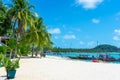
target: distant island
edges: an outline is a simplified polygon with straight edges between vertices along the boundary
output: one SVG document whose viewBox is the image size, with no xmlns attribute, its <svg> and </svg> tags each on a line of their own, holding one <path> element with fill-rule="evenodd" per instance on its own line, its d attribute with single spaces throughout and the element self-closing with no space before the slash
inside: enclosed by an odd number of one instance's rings
<svg viewBox="0 0 120 80">
<path fill-rule="evenodd" d="M 112 45 L 106 44 L 101 44 L 103 45 L 99 45 L 93 48 L 88 49 L 84 49 L 70 48 L 61 48 L 57 47 L 59 48 L 56 47 L 52 49 L 52 52 L 90 52 L 88 53 L 97 52 L 120 52 L 120 48 L 117 47 Z"/>
</svg>

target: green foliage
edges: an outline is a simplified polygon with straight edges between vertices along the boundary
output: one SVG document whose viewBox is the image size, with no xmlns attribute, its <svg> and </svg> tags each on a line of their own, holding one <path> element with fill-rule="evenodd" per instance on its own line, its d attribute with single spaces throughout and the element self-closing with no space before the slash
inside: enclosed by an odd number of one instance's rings
<svg viewBox="0 0 120 80">
<path fill-rule="evenodd" d="M 38 22 L 36 25 L 37 31 L 37 35 L 38 33 L 39 39 L 38 46 L 44 48 L 44 47 L 48 47 L 48 48 L 52 47 L 52 42 L 50 38 L 51 37 L 50 33 L 47 33 L 49 32 L 45 29 L 48 28 L 43 24 L 43 20 L 44 19 L 40 18 L 39 17 Z"/>
<path fill-rule="evenodd" d="M 0 55 L 0 67 L 4 66 L 2 65 L 2 61 L 3 57 L 1 52 Z"/>
<path fill-rule="evenodd" d="M 17 46 L 17 42 L 15 38 L 11 38 L 8 42 L 7 40 L 7 47 L 8 45 L 10 49 L 15 49 Z"/>
<path fill-rule="evenodd" d="M 0 0 L 0 37 L 1 35 L 3 36 L 5 35 L 10 38 L 9 39 L 6 43 L 7 46 L 0 46 L 0 63 L 2 63 L 8 73 L 8 70 L 14 70 L 18 68 L 19 68 L 19 61 L 22 55 L 28 55 L 30 50 L 30 47 L 35 45 L 36 47 L 41 49 L 42 53 L 44 48 L 51 48 L 52 42 L 50 39 L 51 35 L 47 32 L 46 27 L 43 23 L 43 22 L 42 18 L 38 19 L 38 17 L 34 14 L 36 13 L 31 11 L 31 8 L 35 7 L 29 4 L 28 0 L 11 0 L 12 2 L 11 7 L 6 7 L 2 2 L 2 0 Z M 13 52 L 18 56 L 14 59 L 11 59 L 13 54 Z M 7 52 L 9 53 L 8 58 L 7 56 Z M 45 56 L 43 53 L 42 56 Z M 37 48 L 36 50 L 38 50 Z"/>
<path fill-rule="evenodd" d="M 8 47 L 4 45 L 2 46 L 0 46 L 0 53 L 6 54 Z"/>
<path fill-rule="evenodd" d="M 8 16 L 7 18 L 7 9 L 3 3 L 2 0 L 0 0 L 0 36 L 3 35 L 5 35 L 10 28 L 11 30 L 11 22 L 9 18 Z"/>
<path fill-rule="evenodd" d="M 94 48 L 95 49 L 100 51 L 109 52 L 117 52 L 118 50 L 118 48 L 114 46 L 106 44 L 102 45 L 99 45 Z"/>
<path fill-rule="evenodd" d="M 0 53 L 0 63 L 2 60 L 2 53 Z"/>
<path fill-rule="evenodd" d="M 30 12 L 32 11 L 30 10 L 33 6 L 29 4 L 30 3 L 26 0 L 12 0 L 13 3 L 11 8 L 10 8 L 8 12 L 10 17 L 11 15 L 12 17 L 12 21 L 17 24 L 18 24 L 18 33 L 22 34 L 24 29 L 26 31 L 28 27 L 34 27 L 34 23 L 32 22 L 36 21 L 32 18 L 34 17 L 34 12 Z"/>
<path fill-rule="evenodd" d="M 90 52 L 88 53 L 93 52 L 120 52 L 120 49 L 114 46 L 110 45 L 109 45 L 103 44 L 105 45 L 99 45 L 94 48 L 88 49 L 82 49 L 68 48 L 55 48 L 51 49 L 53 53 L 54 52 Z"/>
<path fill-rule="evenodd" d="M 17 60 L 10 60 L 9 58 L 5 58 L 4 61 L 5 67 L 7 72 L 9 70 L 14 70 L 18 68 L 19 68 L 19 61 Z"/>
<path fill-rule="evenodd" d="M 9 35 L 10 40 L 6 43 L 9 48 L 10 54 L 11 57 L 12 55 L 12 51 L 16 51 L 14 52 L 18 54 L 16 55 L 27 55 L 29 52 L 29 48 L 34 45 L 38 48 L 40 48 L 35 50 L 41 50 L 39 49 L 43 50 L 43 48 L 52 48 L 52 44 L 53 44 L 51 40 L 50 39 L 51 35 L 47 32 L 46 28 L 47 28 L 43 23 L 43 19 L 40 17 L 39 19 L 35 14 L 35 12 L 33 12 L 32 13 L 31 8 L 34 8 L 34 6 L 30 5 L 31 4 L 27 1 L 29 0 L 12 0 L 12 2 L 11 7 L 5 7 L 5 6 L 2 2 L 1 0 L 0 1 L 0 14 L 2 14 L 3 14 L 2 16 L 0 15 L 0 29 L 1 27 L 0 31 L 0 35 L 4 35 L 4 33 L 1 33 L 1 32 L 5 32 L 8 37 Z M 5 28 L 6 28 L 8 27 L 10 28 L 5 30 Z M 37 51 L 36 52 L 37 54 Z"/>
<path fill-rule="evenodd" d="M 19 53 L 23 56 L 27 56 L 30 52 L 29 48 L 24 45 L 19 45 Z"/>
</svg>

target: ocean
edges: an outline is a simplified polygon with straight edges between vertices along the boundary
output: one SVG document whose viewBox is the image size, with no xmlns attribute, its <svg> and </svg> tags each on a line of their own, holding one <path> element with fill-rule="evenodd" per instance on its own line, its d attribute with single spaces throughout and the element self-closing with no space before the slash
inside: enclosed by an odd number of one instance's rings
<svg viewBox="0 0 120 80">
<path fill-rule="evenodd" d="M 93 57 L 93 56 L 97 58 L 98 57 L 101 55 L 108 55 L 110 59 L 111 57 L 113 60 L 113 58 L 117 60 L 119 60 L 119 61 L 116 62 L 118 63 L 120 63 L 120 58 L 120 53 L 116 52 L 111 52 L 97 53 L 80 53 L 72 52 L 70 53 L 48 53 L 45 55 L 50 56 L 54 56 L 66 58 L 71 57 L 75 57 L 83 55 L 86 56 Z M 91 60 L 86 60 L 89 61 Z M 113 61 L 115 62 L 117 61 Z"/>
<path fill-rule="evenodd" d="M 91 57 L 93 57 L 91 56 L 97 57 L 101 54 L 106 54 L 110 56 L 110 57 L 114 57 L 116 59 L 120 58 L 120 53 L 116 52 L 112 52 L 98 53 L 80 53 L 73 52 L 69 53 L 47 53 L 48 56 L 52 56 L 65 57 L 71 56 L 72 57 L 76 57 L 80 55 L 87 55 Z"/>
</svg>

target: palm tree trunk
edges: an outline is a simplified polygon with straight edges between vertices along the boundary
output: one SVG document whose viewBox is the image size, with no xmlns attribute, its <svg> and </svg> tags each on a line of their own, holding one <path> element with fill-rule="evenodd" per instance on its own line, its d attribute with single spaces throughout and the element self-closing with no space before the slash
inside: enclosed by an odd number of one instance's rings
<svg viewBox="0 0 120 80">
<path fill-rule="evenodd" d="M 19 62 L 22 56 L 21 53 L 18 59 L 18 63 Z"/>
<path fill-rule="evenodd" d="M 32 47 L 32 58 L 34 54 L 34 44 Z"/>
<path fill-rule="evenodd" d="M 18 21 L 18 30 L 21 35 L 22 33 L 22 23 L 20 19 Z"/>
</svg>

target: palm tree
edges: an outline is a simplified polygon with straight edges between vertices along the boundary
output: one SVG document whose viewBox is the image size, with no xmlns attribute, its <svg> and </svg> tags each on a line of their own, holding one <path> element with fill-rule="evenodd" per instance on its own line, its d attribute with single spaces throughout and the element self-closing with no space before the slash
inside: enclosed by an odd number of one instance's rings
<svg viewBox="0 0 120 80">
<path fill-rule="evenodd" d="M 8 15 L 9 13 L 9 17 L 13 20 L 12 21 L 18 24 L 18 33 L 20 33 L 20 35 L 24 32 L 22 31 L 26 31 L 27 27 L 34 27 L 33 21 L 34 23 L 33 15 L 34 17 L 35 13 L 30 11 L 31 8 L 33 8 L 33 6 L 29 4 L 30 3 L 26 0 L 11 0 L 13 1 L 13 5 L 10 9 Z"/>
<path fill-rule="evenodd" d="M 37 36 L 36 32 L 37 34 L 36 29 L 34 23 L 35 22 L 37 21 L 36 17 L 34 12 L 31 11 L 31 8 L 35 7 L 31 5 L 30 5 L 28 1 L 26 0 L 12 0 L 13 4 L 13 6 L 9 9 L 8 14 L 11 19 L 12 23 L 13 21 L 13 25 L 15 28 L 17 24 L 18 26 L 17 27 L 18 29 L 16 37 L 17 45 L 19 41 L 20 43 L 21 41 L 20 42 L 21 39 L 20 38 L 23 34 L 28 36 L 30 37 L 31 35 L 31 33 L 35 32 L 34 33 L 34 38 L 35 36 L 37 41 Z M 27 30 L 30 30 L 31 31 L 30 34 L 26 33 Z M 29 41 L 26 43 L 30 42 L 32 41 Z M 28 37 L 27 41 L 29 39 Z"/>
<path fill-rule="evenodd" d="M 38 34 L 36 32 L 36 28 L 31 28 L 28 30 L 27 31 L 24 36 L 24 37 L 23 41 L 24 39 L 23 43 L 24 41 L 26 45 L 27 43 L 27 47 L 28 46 L 32 48 L 32 56 L 33 58 L 33 54 L 35 45 L 37 45 L 38 41 Z M 35 37 L 35 35 L 36 35 L 36 36 Z"/>
<path fill-rule="evenodd" d="M 3 3 L 2 0 L 0 0 L 0 35 L 2 35 L 2 36 L 6 34 L 7 32 L 7 30 L 11 29 L 11 24 L 10 20 L 7 16 L 7 11 L 8 11 L 6 7 Z"/>
<path fill-rule="evenodd" d="M 50 34 L 47 32 L 46 27 L 43 23 L 43 19 L 41 18 L 39 18 L 38 21 L 38 23 L 36 23 L 37 33 L 39 37 L 38 41 L 39 39 L 37 46 L 36 56 L 37 56 L 39 48 L 41 49 L 41 53 L 40 56 L 43 57 L 44 57 L 43 49 L 46 47 L 50 47 L 52 43 L 50 39 Z"/>
<path fill-rule="evenodd" d="M 26 0 L 12 0 L 13 4 L 12 5 L 9 9 L 6 14 L 8 19 L 7 18 L 8 22 L 12 23 L 12 25 L 11 25 L 13 29 L 13 34 L 16 34 L 16 39 L 17 45 L 18 47 L 18 42 L 21 43 L 27 42 L 26 43 L 27 46 L 31 46 L 32 44 L 32 46 L 36 45 L 38 50 L 39 47 L 42 51 L 43 53 L 43 48 L 48 46 L 51 45 L 50 34 L 47 32 L 46 27 L 47 26 L 43 25 L 43 21 L 42 18 L 40 18 L 38 19 L 35 15 L 35 13 L 31 11 L 31 8 L 35 7 L 31 5 L 30 5 L 28 1 Z M 17 52 L 17 48 L 16 46 L 16 50 Z M 16 28 L 17 26 L 18 30 Z M 3 11 L 4 13 L 4 10 Z"/>
</svg>

